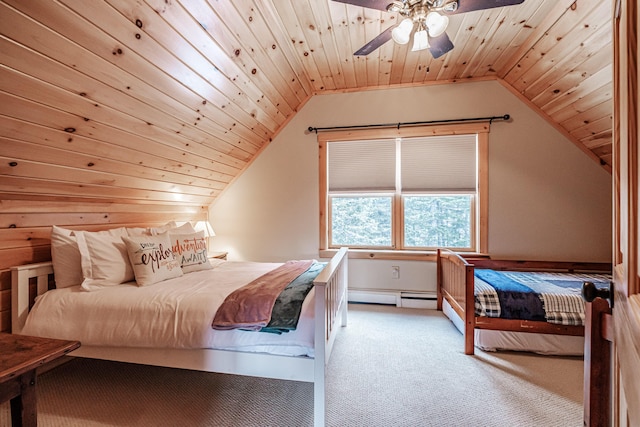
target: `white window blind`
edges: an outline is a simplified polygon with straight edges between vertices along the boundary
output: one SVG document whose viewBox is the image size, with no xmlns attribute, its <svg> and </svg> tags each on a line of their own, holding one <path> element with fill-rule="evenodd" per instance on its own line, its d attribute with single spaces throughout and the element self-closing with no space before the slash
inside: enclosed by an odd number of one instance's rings
<svg viewBox="0 0 640 427">
<path fill-rule="evenodd" d="M 395 191 L 395 168 L 396 156 L 395 139 L 383 139 L 381 140 L 371 140 L 340 142 L 331 142 L 327 145 L 328 153 L 328 181 L 329 191 Z"/>
<path fill-rule="evenodd" d="M 477 175 L 477 138 L 475 134 L 459 135 L 434 136 L 414 138 L 403 138 L 398 148 L 394 139 L 367 140 L 340 142 L 330 142 L 327 147 L 328 151 L 328 179 L 329 191 L 335 192 L 346 191 L 394 191 L 396 187 L 396 152 L 400 151 L 400 185 L 402 191 L 475 191 Z"/>
<path fill-rule="evenodd" d="M 401 179 L 402 191 L 445 191 L 449 190 L 476 191 L 477 167 L 476 155 L 477 138 L 475 134 L 470 135 L 458 135 L 434 136 L 402 139 L 401 144 Z"/>
</svg>

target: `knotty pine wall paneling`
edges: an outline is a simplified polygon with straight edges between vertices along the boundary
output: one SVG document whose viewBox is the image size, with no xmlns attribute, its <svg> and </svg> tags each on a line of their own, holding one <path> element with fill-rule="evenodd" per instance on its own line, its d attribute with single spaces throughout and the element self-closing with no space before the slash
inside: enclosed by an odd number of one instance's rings
<svg viewBox="0 0 640 427">
<path fill-rule="evenodd" d="M 207 206 L 186 206 L 178 204 L 153 204 L 142 201 L 134 202 L 99 200 L 82 199 L 70 192 L 66 195 L 53 197 L 42 194 L 34 194 L 30 200 L 11 198 L 11 194 L 0 194 L 0 271 L 0 331 L 8 333 L 11 329 L 11 282 L 10 267 L 14 266 L 51 260 L 50 247 L 51 226 L 55 224 L 65 228 L 94 231 L 123 226 L 127 227 L 158 226 L 170 221 L 183 222 L 189 221 L 193 223 L 207 219 Z M 55 188 L 55 183 L 50 183 L 51 188 Z"/>
</svg>

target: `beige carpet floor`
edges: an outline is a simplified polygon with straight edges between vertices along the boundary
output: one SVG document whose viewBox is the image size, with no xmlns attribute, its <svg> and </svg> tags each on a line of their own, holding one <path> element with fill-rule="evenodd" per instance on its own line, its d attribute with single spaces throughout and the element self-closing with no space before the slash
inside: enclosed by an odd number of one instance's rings
<svg viewBox="0 0 640 427">
<path fill-rule="evenodd" d="M 578 358 L 540 356 L 523 353 L 489 353 L 477 351 L 475 356 L 463 355 L 463 338 L 441 312 L 373 305 L 351 305 L 348 325 L 338 334 L 327 377 L 327 425 L 332 426 L 582 426 L 582 360 Z M 38 380 L 38 420 L 41 427 L 54 426 L 312 426 L 312 384 L 188 371 L 86 359 L 75 359 L 40 376 Z M 8 403 L 0 404 L 0 426 L 10 425 Z"/>
</svg>

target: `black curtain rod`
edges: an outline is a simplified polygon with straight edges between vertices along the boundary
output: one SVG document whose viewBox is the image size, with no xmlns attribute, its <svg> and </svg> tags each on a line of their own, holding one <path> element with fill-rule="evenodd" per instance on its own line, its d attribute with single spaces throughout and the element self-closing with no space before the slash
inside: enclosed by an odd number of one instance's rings
<svg viewBox="0 0 640 427">
<path fill-rule="evenodd" d="M 459 123 L 466 122 L 471 122 L 488 121 L 491 123 L 497 120 L 503 120 L 505 121 L 510 119 L 509 113 L 502 116 L 497 116 L 474 118 L 451 119 L 441 120 L 410 122 L 389 123 L 383 124 L 356 125 L 346 126 L 322 127 L 308 127 L 308 131 L 317 133 L 320 131 L 352 129 L 377 128 L 390 127 L 397 127 L 398 129 L 403 126 L 413 126 L 431 124 Z"/>
</svg>

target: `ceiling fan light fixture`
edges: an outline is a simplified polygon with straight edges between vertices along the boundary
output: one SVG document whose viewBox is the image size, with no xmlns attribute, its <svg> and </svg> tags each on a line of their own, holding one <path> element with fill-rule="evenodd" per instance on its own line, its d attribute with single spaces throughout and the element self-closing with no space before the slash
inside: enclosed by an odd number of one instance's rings
<svg viewBox="0 0 640 427">
<path fill-rule="evenodd" d="M 426 49 L 430 47 L 428 40 L 428 36 L 427 31 L 423 28 L 422 28 L 414 34 L 414 41 L 412 51 L 418 51 Z"/>
<path fill-rule="evenodd" d="M 403 2 L 399 1 L 394 1 L 387 6 L 387 11 L 390 12 L 399 12 L 403 10 L 404 9 L 404 5 Z"/>
<path fill-rule="evenodd" d="M 427 43 L 434 59 L 438 58 L 452 50 L 454 46 L 446 32 L 449 19 L 447 15 L 511 6 L 522 4 L 526 0 L 465 0 L 461 5 L 459 0 L 332 0 L 334 1 L 377 10 L 396 13 L 405 19 L 396 26 L 388 28 L 355 52 L 356 57 L 370 54 L 392 38 L 398 44 L 407 44 L 410 40 L 413 32 L 427 32 Z M 414 44 L 418 50 L 424 44 L 424 36 L 420 34 Z"/>
<path fill-rule="evenodd" d="M 453 1 L 453 2 L 448 3 L 443 6 L 442 10 L 449 13 L 454 12 L 458 9 L 458 3 L 457 1 Z"/>
<path fill-rule="evenodd" d="M 433 37 L 437 37 L 443 34 L 447 27 L 449 22 L 449 18 L 438 13 L 432 11 L 427 15 L 425 19 L 425 23 L 428 29 L 429 36 Z"/>
<path fill-rule="evenodd" d="M 395 42 L 402 45 L 409 43 L 411 32 L 413 29 L 414 24 L 411 18 L 406 18 L 395 28 L 392 31 L 392 37 Z"/>
</svg>

